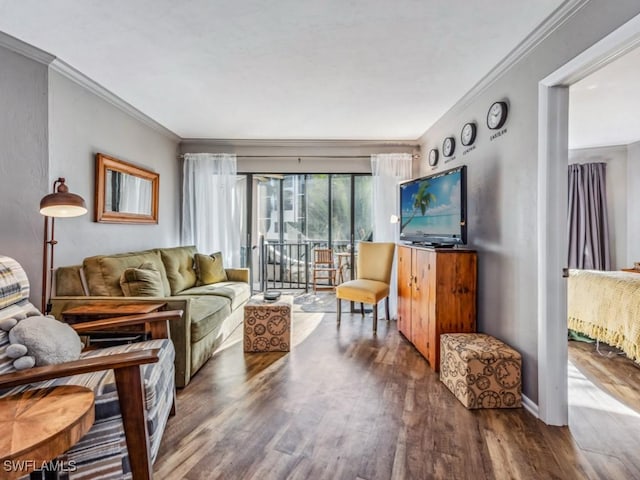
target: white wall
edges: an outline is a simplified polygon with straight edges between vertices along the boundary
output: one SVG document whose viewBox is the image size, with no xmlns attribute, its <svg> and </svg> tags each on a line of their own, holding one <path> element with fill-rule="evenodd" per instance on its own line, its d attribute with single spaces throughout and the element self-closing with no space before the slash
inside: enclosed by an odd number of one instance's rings
<svg viewBox="0 0 640 480">
<path fill-rule="evenodd" d="M 611 258 L 611 270 L 618 270 L 632 265 L 627 258 L 627 244 L 628 240 L 627 231 L 627 146 L 611 146 L 605 147 L 569 150 L 569 164 L 578 163 L 607 163 L 606 176 L 607 204 L 609 224 L 609 239 Z"/>
<path fill-rule="evenodd" d="M 627 205 L 627 258 L 628 266 L 630 266 L 635 262 L 640 262 L 640 141 L 632 144 L 628 145 L 627 176 L 626 180 L 627 184 L 627 196 L 628 200 Z"/>
<path fill-rule="evenodd" d="M 31 302 L 40 306 L 43 236 L 43 218 L 39 213 L 39 201 L 47 192 L 48 185 L 47 142 L 47 66 L 0 46 L 0 254 L 15 258 L 25 269 L 31 284 Z"/>
<path fill-rule="evenodd" d="M 538 82 L 628 20 L 640 13 L 640 4 L 635 0 L 623 0 L 615 2 L 595 1 L 588 2 L 568 20 L 508 69 L 494 82 L 454 106 L 419 139 L 424 158 L 433 147 L 440 149 L 445 136 L 453 135 L 459 143 L 460 130 L 466 122 L 476 121 L 478 125 L 476 148 L 463 156 L 459 145 L 455 160 L 438 166 L 435 172 L 463 164 L 468 165 L 469 245 L 479 251 L 478 316 L 478 330 L 495 335 L 519 350 L 523 356 L 523 393 L 534 402 L 538 402 L 537 283 L 538 253 L 537 236 Z M 509 102 L 510 111 L 505 133 L 491 141 L 486 122 L 487 109 L 497 99 Z M 421 174 L 432 173 L 431 169 L 423 159 L 420 166 Z M 567 319 L 559 318 L 547 320 L 561 322 Z"/>
<path fill-rule="evenodd" d="M 56 266 L 80 263 L 85 256 L 130 251 L 149 248 L 178 245 L 180 199 L 179 162 L 177 158 L 178 141 L 163 134 L 129 115 L 77 83 L 57 72 L 51 71 L 49 76 L 50 110 L 50 162 L 49 177 L 51 181 L 60 176 L 65 177 L 71 191 L 82 196 L 87 203 L 90 213 L 81 217 L 56 220 Z M 160 174 L 159 221 L 157 225 L 134 225 L 97 223 L 93 221 L 94 213 L 95 155 L 98 151 L 156 172 Z"/>
</svg>

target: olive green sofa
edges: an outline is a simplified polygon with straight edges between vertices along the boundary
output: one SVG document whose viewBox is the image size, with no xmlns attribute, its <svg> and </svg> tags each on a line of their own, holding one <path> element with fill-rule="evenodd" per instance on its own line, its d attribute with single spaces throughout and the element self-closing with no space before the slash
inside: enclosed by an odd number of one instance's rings
<svg viewBox="0 0 640 480">
<path fill-rule="evenodd" d="M 203 366 L 225 339 L 242 323 L 244 306 L 250 297 L 249 269 L 224 269 L 228 280 L 200 286 L 193 259 L 197 252 L 194 246 L 171 247 L 118 254 L 93 256 L 84 259 L 82 265 L 59 267 L 56 272 L 55 293 L 51 300 L 53 316 L 62 320 L 62 312 L 72 307 L 99 302 L 112 302 L 120 304 L 166 302 L 166 308 L 183 310 L 184 314 L 181 320 L 172 322 L 170 326 L 170 332 L 176 353 L 175 363 L 176 387 L 185 387 L 194 374 Z M 150 263 L 161 273 L 163 296 L 125 296 L 120 281 L 124 271 Z"/>
</svg>

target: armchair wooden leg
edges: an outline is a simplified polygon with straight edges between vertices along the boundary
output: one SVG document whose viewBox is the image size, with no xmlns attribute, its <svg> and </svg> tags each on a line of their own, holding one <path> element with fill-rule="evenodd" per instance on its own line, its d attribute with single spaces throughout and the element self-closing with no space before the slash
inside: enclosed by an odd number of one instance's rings
<svg viewBox="0 0 640 480">
<path fill-rule="evenodd" d="M 373 329 L 374 335 L 377 331 L 378 313 L 378 306 L 379 305 L 375 304 L 373 306 Z"/>
<path fill-rule="evenodd" d="M 140 367 L 137 365 L 114 369 L 114 371 L 120 406 L 123 421 L 129 459 L 132 471 L 132 479 L 137 480 L 150 480 L 152 476 L 152 467 L 148 434 L 146 422 L 146 415 L 143 386 Z"/>
<path fill-rule="evenodd" d="M 387 321 L 389 321 L 391 320 L 390 316 L 389 301 L 389 297 L 386 297 L 385 300 L 385 310 Z"/>
<path fill-rule="evenodd" d="M 340 323 L 341 319 L 341 299 L 339 298 L 337 298 L 337 323 Z"/>
<path fill-rule="evenodd" d="M 361 301 L 360 306 L 361 315 L 364 317 L 365 316 L 364 307 L 364 305 Z"/>
</svg>

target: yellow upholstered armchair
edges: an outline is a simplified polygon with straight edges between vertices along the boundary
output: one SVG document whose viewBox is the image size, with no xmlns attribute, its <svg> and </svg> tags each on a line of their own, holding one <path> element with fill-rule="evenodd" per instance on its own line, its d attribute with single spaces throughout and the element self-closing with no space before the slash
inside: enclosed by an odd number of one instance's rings
<svg viewBox="0 0 640 480">
<path fill-rule="evenodd" d="M 373 331 L 377 332 L 377 323 L 378 317 L 377 308 L 378 302 L 385 298 L 385 312 L 388 321 L 390 319 L 389 310 L 389 301 L 390 281 L 395 248 L 395 243 L 387 242 L 359 242 L 359 252 L 357 258 L 356 279 L 342 283 L 336 287 L 337 309 L 337 322 L 341 321 L 341 299 L 361 303 L 361 313 L 364 317 L 364 303 L 373 304 Z"/>
</svg>

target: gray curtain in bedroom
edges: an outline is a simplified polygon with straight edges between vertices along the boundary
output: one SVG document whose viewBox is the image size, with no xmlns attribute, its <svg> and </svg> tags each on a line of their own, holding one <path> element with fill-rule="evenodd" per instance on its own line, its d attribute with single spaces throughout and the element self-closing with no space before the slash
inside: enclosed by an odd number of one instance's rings
<svg viewBox="0 0 640 480">
<path fill-rule="evenodd" d="M 610 254 L 608 220 L 606 194 L 606 163 L 589 163 L 585 164 L 569 164 L 568 232 L 568 242 L 569 246 L 568 259 L 569 268 L 604 270 L 610 270 Z"/>
</svg>

